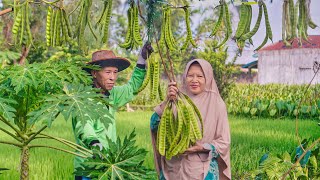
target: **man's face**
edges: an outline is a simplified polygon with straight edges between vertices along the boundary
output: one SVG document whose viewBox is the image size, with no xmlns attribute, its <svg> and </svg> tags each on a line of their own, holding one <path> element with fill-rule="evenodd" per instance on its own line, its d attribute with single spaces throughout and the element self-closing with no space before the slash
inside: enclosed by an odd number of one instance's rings
<svg viewBox="0 0 320 180">
<path fill-rule="evenodd" d="M 110 90 L 114 87 L 116 79 L 117 79 L 118 72 L 118 68 L 116 67 L 105 67 L 98 71 L 92 71 L 92 76 L 94 77 L 97 88 L 100 88 L 104 90 Z"/>
</svg>

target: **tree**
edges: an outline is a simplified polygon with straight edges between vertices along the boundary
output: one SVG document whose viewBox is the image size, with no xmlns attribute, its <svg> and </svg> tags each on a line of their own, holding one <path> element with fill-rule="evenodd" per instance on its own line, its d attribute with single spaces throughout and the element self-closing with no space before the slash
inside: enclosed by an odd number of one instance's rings
<svg viewBox="0 0 320 180">
<path fill-rule="evenodd" d="M 61 113 L 66 120 L 73 118 L 78 118 L 83 121 L 90 119 L 104 119 L 107 128 L 109 122 L 105 104 L 99 93 L 91 87 L 91 81 L 85 72 L 81 70 L 81 66 L 77 66 L 74 61 L 49 64 L 47 63 L 38 64 L 38 63 L 22 66 L 8 66 L 2 69 L 0 75 L 0 121 L 7 127 L 1 127 L 0 131 L 12 137 L 15 142 L 0 140 L 0 144 L 6 144 L 14 146 L 21 149 L 21 159 L 20 170 L 21 174 L 20 179 L 28 179 L 29 165 L 28 167 L 29 155 L 29 150 L 33 148 L 50 148 L 83 157 L 88 157 L 92 155 L 92 152 L 69 141 L 56 137 L 52 137 L 41 132 L 50 126 Z M 75 153 L 66 149 L 62 149 L 48 145 L 40 145 L 32 143 L 35 139 L 49 139 L 58 141 L 73 149 L 77 149 L 79 153 Z M 42 125 L 37 122 L 46 122 Z M 91 111 L 93 107 L 95 111 Z"/>
</svg>

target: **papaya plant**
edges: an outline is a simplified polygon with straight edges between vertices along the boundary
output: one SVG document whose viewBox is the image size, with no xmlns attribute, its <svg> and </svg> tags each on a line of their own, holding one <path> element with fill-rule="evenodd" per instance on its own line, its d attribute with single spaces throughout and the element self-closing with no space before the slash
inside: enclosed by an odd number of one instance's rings
<svg viewBox="0 0 320 180">
<path fill-rule="evenodd" d="M 134 129 L 127 137 L 126 135 L 122 141 L 118 136 L 117 142 L 114 142 L 107 138 L 110 148 L 107 150 L 103 149 L 102 151 L 97 150 L 93 150 L 94 156 L 87 158 L 81 165 L 81 167 L 77 168 L 75 174 L 81 176 L 89 177 L 93 179 L 137 179 L 141 180 L 150 179 L 156 179 L 156 174 L 154 171 L 143 166 L 144 159 L 147 153 L 146 149 L 139 148 L 135 145 L 136 141 L 134 139 L 136 135 Z"/>
<path fill-rule="evenodd" d="M 107 128 L 109 123 L 108 112 L 101 94 L 91 86 L 92 82 L 90 78 L 86 72 L 82 70 L 81 64 L 74 61 L 63 61 L 54 63 L 37 63 L 21 66 L 8 66 L 2 69 L 0 73 L 0 120 L 1 124 L 0 131 L 11 137 L 11 141 L 3 140 L 0 136 L 0 144 L 4 144 L 14 146 L 21 150 L 20 163 L 20 179 L 24 180 L 29 179 L 29 159 L 30 155 L 29 150 L 35 148 L 48 148 L 57 150 L 86 158 L 92 156 L 92 151 L 81 147 L 74 143 L 67 140 L 51 136 L 43 133 L 44 130 L 51 126 L 57 117 L 61 114 L 64 119 L 77 118 L 84 121 L 101 119 Z M 66 145 L 69 149 L 52 146 L 34 143 L 35 139 L 45 139 L 54 140 Z M 70 148 L 77 151 L 77 153 L 70 151 Z"/>
</svg>

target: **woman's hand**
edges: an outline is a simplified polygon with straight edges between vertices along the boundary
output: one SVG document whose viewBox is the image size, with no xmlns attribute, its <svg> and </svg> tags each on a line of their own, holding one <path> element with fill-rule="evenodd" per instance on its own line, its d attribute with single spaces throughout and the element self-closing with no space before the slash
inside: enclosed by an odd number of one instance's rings
<svg viewBox="0 0 320 180">
<path fill-rule="evenodd" d="M 199 152 L 209 152 L 209 150 L 205 149 L 200 143 L 196 143 L 195 145 L 187 149 L 184 153 L 185 154 L 187 154 Z"/>
<path fill-rule="evenodd" d="M 177 99 L 177 95 L 178 91 L 177 84 L 176 82 L 170 82 L 168 85 L 167 98 L 170 100 L 175 100 Z"/>
</svg>

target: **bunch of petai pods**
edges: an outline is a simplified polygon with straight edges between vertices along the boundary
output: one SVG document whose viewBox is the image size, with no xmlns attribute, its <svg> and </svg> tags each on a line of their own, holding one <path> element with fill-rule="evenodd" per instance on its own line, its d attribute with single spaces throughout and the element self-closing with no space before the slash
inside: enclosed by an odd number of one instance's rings
<svg viewBox="0 0 320 180">
<path fill-rule="evenodd" d="M 203 135 L 203 121 L 199 110 L 188 96 L 180 92 L 179 92 L 176 100 L 167 100 L 161 119 L 158 129 L 157 136 L 157 147 L 160 154 L 170 160 L 172 157 L 185 152 L 185 150 L 192 146 L 198 140 L 202 139 Z"/>
</svg>

